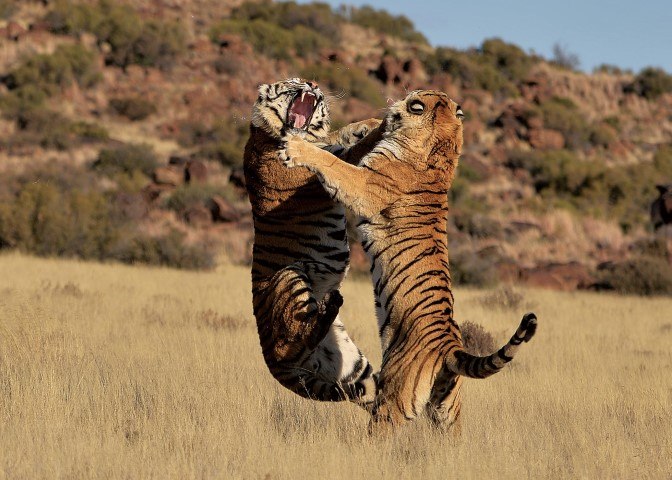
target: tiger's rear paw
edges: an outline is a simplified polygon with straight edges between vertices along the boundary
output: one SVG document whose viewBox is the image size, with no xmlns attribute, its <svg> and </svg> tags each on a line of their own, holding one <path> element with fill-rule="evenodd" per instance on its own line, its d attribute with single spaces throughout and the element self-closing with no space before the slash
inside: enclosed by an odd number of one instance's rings
<svg viewBox="0 0 672 480">
<path fill-rule="evenodd" d="M 327 293 L 322 301 L 320 310 L 322 314 L 327 315 L 331 312 L 338 312 L 340 308 L 343 304 L 343 298 L 338 290 L 334 290 Z"/>
<path fill-rule="evenodd" d="M 522 341 L 527 342 L 533 337 L 536 332 L 537 326 L 537 316 L 531 312 L 524 315 L 520 325 L 519 330 L 522 334 Z"/>
</svg>

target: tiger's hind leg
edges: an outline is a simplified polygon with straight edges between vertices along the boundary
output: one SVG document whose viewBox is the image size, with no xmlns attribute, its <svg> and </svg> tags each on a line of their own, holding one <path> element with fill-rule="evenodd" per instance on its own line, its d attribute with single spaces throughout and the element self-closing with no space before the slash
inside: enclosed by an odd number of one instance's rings
<svg viewBox="0 0 672 480">
<path fill-rule="evenodd" d="M 435 381 L 429 401 L 425 409 L 430 422 L 437 428 L 445 432 L 449 431 L 458 438 L 461 433 L 461 421 L 460 417 L 461 407 L 461 389 L 463 380 L 462 376 L 456 375 L 447 370 L 442 370 Z"/>
<path fill-rule="evenodd" d="M 265 306 L 271 310 L 272 333 L 271 338 L 275 358 L 279 361 L 285 361 L 295 359 L 304 354 L 306 349 L 313 350 L 324 339 L 337 316 L 343 301 L 342 297 L 337 290 L 329 291 L 320 302 L 315 299 L 308 276 L 301 264 L 297 263 L 284 268 L 275 274 L 268 287 L 269 294 L 265 300 Z"/>
</svg>

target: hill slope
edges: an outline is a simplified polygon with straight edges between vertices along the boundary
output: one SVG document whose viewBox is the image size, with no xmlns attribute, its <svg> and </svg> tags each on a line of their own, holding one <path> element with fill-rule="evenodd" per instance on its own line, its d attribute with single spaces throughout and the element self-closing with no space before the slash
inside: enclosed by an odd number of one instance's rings
<svg viewBox="0 0 672 480">
<path fill-rule="evenodd" d="M 451 259 L 457 281 L 484 284 L 502 279 L 568 289 L 589 285 L 613 286 L 604 263 L 632 258 L 645 277 L 659 274 L 647 270 L 672 261 L 669 235 L 653 235 L 648 206 L 657 197 L 656 184 L 672 181 L 672 76 L 650 68 L 636 74 L 607 67 L 593 74 L 584 74 L 531 55 L 499 39 L 486 40 L 478 49 L 431 48 L 408 20 L 368 8 L 332 12 L 326 5 L 197 1 L 91 2 L 3 2 L 0 6 L 0 79 L 0 174 L 0 248 L 20 248 L 38 253 L 170 264 L 197 268 L 211 266 L 224 252 L 229 262 L 249 262 L 250 220 L 239 172 L 256 85 L 295 75 L 316 79 L 332 96 L 331 108 L 336 125 L 380 114 L 387 98 L 400 99 L 408 88 L 443 89 L 462 104 L 468 118 L 465 124 L 465 150 L 451 197 Z"/>
</svg>

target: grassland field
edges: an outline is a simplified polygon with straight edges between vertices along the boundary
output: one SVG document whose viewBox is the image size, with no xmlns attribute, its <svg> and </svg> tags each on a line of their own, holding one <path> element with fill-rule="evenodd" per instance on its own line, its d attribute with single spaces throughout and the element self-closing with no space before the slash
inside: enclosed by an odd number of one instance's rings
<svg viewBox="0 0 672 480">
<path fill-rule="evenodd" d="M 606 294 L 519 290 L 524 300 L 518 308 L 510 309 L 483 302 L 489 291 L 456 288 L 456 320 L 477 322 L 494 335 L 499 344 L 511 335 L 525 310 L 535 310 L 540 321 L 537 335 L 502 373 L 488 379 L 465 381 L 462 436 L 437 433 L 421 418 L 383 439 L 366 435 L 367 413 L 353 405 L 317 403 L 299 398 L 274 382 L 263 362 L 252 315 L 249 270 L 228 265 L 207 273 L 35 258 L 16 254 L 0 255 L 0 479 L 214 478 L 269 479 L 320 478 L 385 479 L 474 479 L 501 478 L 671 479 L 672 471 L 672 299 L 623 297 Z M 341 314 L 351 334 L 377 367 L 380 360 L 371 289 L 366 279 L 348 279 L 343 290 L 345 301 Z"/>
</svg>

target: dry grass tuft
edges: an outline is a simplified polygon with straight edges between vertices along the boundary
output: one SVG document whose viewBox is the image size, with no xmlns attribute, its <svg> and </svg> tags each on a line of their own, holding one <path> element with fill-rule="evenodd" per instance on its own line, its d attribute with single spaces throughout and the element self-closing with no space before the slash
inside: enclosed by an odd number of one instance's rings
<svg viewBox="0 0 672 480">
<path fill-rule="evenodd" d="M 460 325 L 464 345 L 466 350 L 472 354 L 480 356 L 489 355 L 496 351 L 498 347 L 492 335 L 488 332 L 480 325 L 473 322 L 468 321 Z"/>
</svg>

